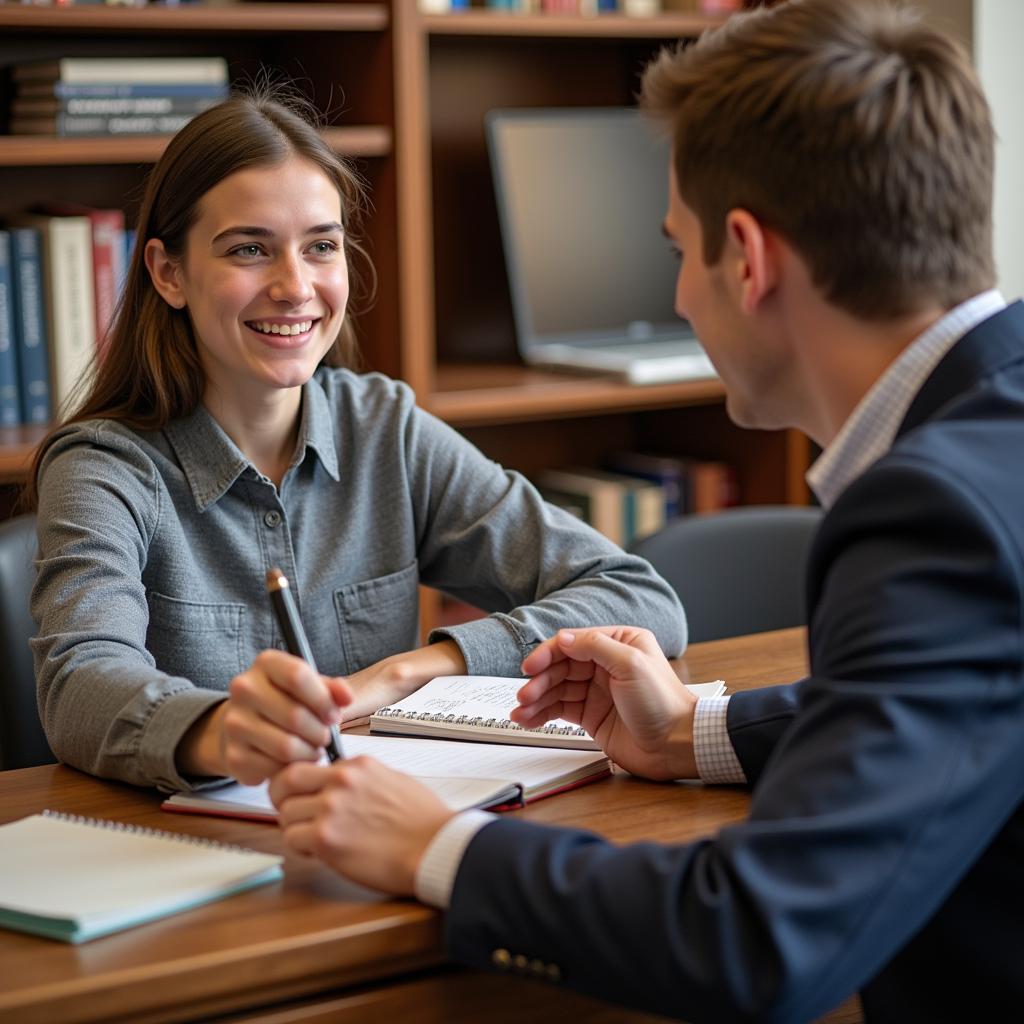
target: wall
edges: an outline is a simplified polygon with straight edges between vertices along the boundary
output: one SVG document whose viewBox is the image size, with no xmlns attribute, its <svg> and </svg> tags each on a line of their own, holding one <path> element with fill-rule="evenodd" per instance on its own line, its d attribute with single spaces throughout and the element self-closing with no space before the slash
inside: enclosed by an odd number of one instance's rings
<svg viewBox="0 0 1024 1024">
<path fill-rule="evenodd" d="M 1024 95 L 1024 60 L 1021 49 L 1024 39 L 1024 4 L 1019 0 L 973 0 L 973 33 L 975 60 L 992 108 L 998 137 L 997 150 L 995 198 L 995 248 L 1000 287 L 1008 300 L 1024 296 L 1024 119 L 1021 112 L 1021 99 Z"/>
</svg>

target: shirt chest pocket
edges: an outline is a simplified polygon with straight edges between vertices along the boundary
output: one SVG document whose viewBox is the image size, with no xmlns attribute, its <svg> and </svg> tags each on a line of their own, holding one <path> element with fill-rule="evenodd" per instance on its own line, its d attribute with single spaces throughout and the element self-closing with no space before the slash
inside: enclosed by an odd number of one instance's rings
<svg viewBox="0 0 1024 1024">
<path fill-rule="evenodd" d="M 161 671 L 187 678 L 197 686 L 217 690 L 225 690 L 231 679 L 246 668 L 249 660 L 244 657 L 244 634 L 245 608 L 242 604 L 193 602 L 165 596 L 150 590 L 147 597 L 149 608 L 149 624 L 147 634 L 147 647 Z"/>
<path fill-rule="evenodd" d="M 393 654 L 410 650 L 418 646 L 419 614 L 418 565 L 415 561 L 403 569 L 385 576 L 348 585 L 336 591 L 334 597 L 346 674 L 351 674 Z"/>
</svg>

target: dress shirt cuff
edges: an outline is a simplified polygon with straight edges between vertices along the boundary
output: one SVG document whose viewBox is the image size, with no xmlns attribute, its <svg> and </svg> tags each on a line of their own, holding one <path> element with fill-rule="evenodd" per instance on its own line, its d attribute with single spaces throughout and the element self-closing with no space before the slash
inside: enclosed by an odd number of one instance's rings
<svg viewBox="0 0 1024 1024">
<path fill-rule="evenodd" d="M 415 878 L 415 894 L 417 899 L 426 904 L 442 909 L 448 909 L 456 876 L 465 850 L 478 831 L 497 818 L 492 814 L 478 810 L 471 810 L 452 817 L 436 834 L 421 859 Z"/>
<path fill-rule="evenodd" d="M 694 727 L 694 753 L 698 775 L 703 781 L 711 783 L 745 783 L 747 779 L 729 737 L 727 725 L 728 695 L 699 699 L 695 708 Z"/>
</svg>

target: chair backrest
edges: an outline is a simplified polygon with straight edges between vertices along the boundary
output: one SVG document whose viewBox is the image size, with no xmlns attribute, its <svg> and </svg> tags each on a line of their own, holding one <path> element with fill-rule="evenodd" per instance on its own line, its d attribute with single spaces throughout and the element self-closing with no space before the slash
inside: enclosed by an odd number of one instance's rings
<svg viewBox="0 0 1024 1024">
<path fill-rule="evenodd" d="M 29 611 L 29 596 L 35 574 L 36 536 L 35 515 L 24 515 L 0 523 L 0 659 L 0 769 L 4 770 L 52 763 L 55 759 L 47 742 L 39 719 L 33 662 L 28 640 L 37 632 Z"/>
<path fill-rule="evenodd" d="M 822 514 L 819 508 L 768 505 L 733 508 L 709 515 L 684 517 L 668 524 L 663 530 L 637 543 L 632 550 L 648 560 L 671 585 L 682 601 L 687 617 L 691 643 L 806 624 L 805 575 L 810 544 Z"/>
</svg>

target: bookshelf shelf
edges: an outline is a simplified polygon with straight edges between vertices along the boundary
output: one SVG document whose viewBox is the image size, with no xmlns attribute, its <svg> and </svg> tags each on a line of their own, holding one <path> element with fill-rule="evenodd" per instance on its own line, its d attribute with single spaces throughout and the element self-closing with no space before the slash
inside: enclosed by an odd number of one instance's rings
<svg viewBox="0 0 1024 1024">
<path fill-rule="evenodd" d="M 669 383 L 639 387 L 623 383 L 611 378 L 537 370 L 515 365 L 454 365 L 439 366 L 428 404 L 429 410 L 456 427 L 491 425 L 541 419 L 548 420 L 719 403 L 725 392 L 718 379 Z"/>
<path fill-rule="evenodd" d="M 123 8 L 99 6 L 44 7 L 28 6 L 0 6 L 0 31 L 92 32 L 107 34 L 161 32 L 190 33 L 243 33 L 334 31 L 379 31 L 389 25 L 389 9 L 386 3 L 319 4 L 315 3 L 252 3 L 239 10 L 239 5 Z"/>
<path fill-rule="evenodd" d="M 0 136 L 0 167 L 24 166 L 142 164 L 155 162 L 169 141 L 170 135 L 72 138 L 44 136 Z M 324 134 L 334 150 L 343 155 L 357 157 L 377 157 L 389 154 L 392 148 L 392 133 L 389 126 L 366 126 L 334 127 L 325 129 Z"/>
<path fill-rule="evenodd" d="M 649 17 L 634 17 L 612 14 L 594 16 L 510 14 L 502 11 L 472 10 L 458 13 L 423 16 L 423 27 L 429 35 L 445 35 L 596 38 L 622 39 L 627 38 L 650 39 L 691 37 L 710 27 L 717 26 L 725 20 L 725 16 L 673 13 Z"/>
<path fill-rule="evenodd" d="M 32 456 L 35 448 L 43 438 L 49 428 L 44 426 L 21 426 L 19 427 L 0 427 L 0 484 L 19 484 L 24 482 L 27 478 Z"/>
</svg>

